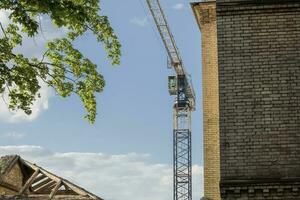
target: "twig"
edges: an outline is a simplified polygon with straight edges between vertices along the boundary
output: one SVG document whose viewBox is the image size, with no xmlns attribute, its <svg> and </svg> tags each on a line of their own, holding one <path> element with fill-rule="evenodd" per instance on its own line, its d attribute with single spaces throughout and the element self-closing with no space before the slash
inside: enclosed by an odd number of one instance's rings
<svg viewBox="0 0 300 200">
<path fill-rule="evenodd" d="M 7 35 L 6 34 L 5 30 L 1 22 L 0 21 L 0 26 L 3 33 L 6 39 L 7 38 L 8 39 Z"/>
</svg>

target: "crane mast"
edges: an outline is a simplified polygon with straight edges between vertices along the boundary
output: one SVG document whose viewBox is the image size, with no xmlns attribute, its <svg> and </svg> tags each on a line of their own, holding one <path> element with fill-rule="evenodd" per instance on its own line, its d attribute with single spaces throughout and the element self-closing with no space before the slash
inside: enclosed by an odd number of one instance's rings
<svg viewBox="0 0 300 200">
<path fill-rule="evenodd" d="M 191 130 L 191 112 L 195 110 L 195 96 L 192 84 L 189 75 L 187 74 L 178 49 L 161 6 L 159 0 L 147 0 L 147 3 L 161 37 L 165 47 L 172 66 L 177 76 L 169 76 L 169 89 L 170 95 L 176 96 L 176 98 L 173 109 L 174 120 L 173 131 L 173 191 L 174 189 L 173 196 L 174 200 L 192 200 L 192 154 L 191 137 L 192 139 Z"/>
</svg>

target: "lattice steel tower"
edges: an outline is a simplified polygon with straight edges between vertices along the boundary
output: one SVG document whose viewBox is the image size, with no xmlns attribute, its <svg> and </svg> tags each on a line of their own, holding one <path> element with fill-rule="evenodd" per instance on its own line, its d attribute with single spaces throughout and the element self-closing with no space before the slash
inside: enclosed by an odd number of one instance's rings
<svg viewBox="0 0 300 200">
<path fill-rule="evenodd" d="M 191 148 L 192 150 L 191 142 L 192 138 L 191 131 L 191 112 L 195 110 L 195 97 L 193 88 L 188 74 L 187 74 L 185 69 L 173 36 L 171 32 L 162 9 L 158 0 L 147 0 L 148 5 L 168 54 L 172 68 L 175 70 L 176 76 L 169 76 L 169 94 L 177 97 L 174 104 L 174 110 L 173 151 L 173 165 L 174 173 L 173 177 L 174 191 L 174 200 L 192 200 L 192 157 Z"/>
</svg>

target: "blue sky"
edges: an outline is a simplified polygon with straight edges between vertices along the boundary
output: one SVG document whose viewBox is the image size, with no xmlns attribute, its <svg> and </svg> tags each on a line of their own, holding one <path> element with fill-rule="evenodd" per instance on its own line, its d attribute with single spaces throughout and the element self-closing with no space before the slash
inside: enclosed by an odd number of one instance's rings
<svg viewBox="0 0 300 200">
<path fill-rule="evenodd" d="M 24 118 L 8 122 L 4 119 L 10 115 L 6 113 L 2 114 L 0 130 L 0 146 L 23 146 L 39 147 L 54 154 L 58 152 L 62 154 L 70 152 L 85 153 L 101 153 L 107 155 L 131 155 L 131 153 L 148 156 L 147 161 L 149 165 L 160 164 L 170 166 L 172 162 L 172 113 L 173 97 L 169 96 L 167 89 L 167 77 L 172 74 L 172 70 L 167 69 L 167 57 L 158 33 L 148 10 L 145 0 L 102 0 L 102 13 L 109 16 L 112 25 L 122 44 L 122 58 L 120 66 L 111 66 L 105 57 L 102 47 L 98 45 L 92 35 L 88 34 L 79 39 L 75 44 L 88 57 L 100 66 L 99 70 L 104 75 L 106 82 L 105 92 L 97 96 L 98 104 L 98 116 L 95 124 L 91 125 L 83 118 L 84 110 L 78 97 L 74 96 L 65 100 L 46 90 L 47 98 L 41 103 L 38 114 L 29 120 Z M 178 0 L 165 0 L 161 2 L 188 72 L 191 73 L 197 97 L 197 109 L 193 114 L 193 165 L 202 166 L 202 119 L 201 74 L 201 49 L 200 32 L 188 1 Z"/>
</svg>

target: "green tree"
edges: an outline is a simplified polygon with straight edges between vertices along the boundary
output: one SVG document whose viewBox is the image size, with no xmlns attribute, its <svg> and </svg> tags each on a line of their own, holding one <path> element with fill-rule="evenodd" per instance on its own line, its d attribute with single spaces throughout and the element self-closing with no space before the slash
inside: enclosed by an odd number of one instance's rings
<svg viewBox="0 0 300 200">
<path fill-rule="evenodd" d="M 0 21 L 1 34 L 0 43 L 0 93 L 7 92 L 9 97 L 8 105 L 10 109 L 14 110 L 21 109 L 27 114 L 31 114 L 31 107 L 36 98 L 39 98 L 40 80 L 44 81 L 49 87 L 53 87 L 58 94 L 63 97 L 68 97 L 73 93 L 78 95 L 82 101 L 87 112 L 86 117 L 90 123 L 94 123 L 96 116 L 96 102 L 95 93 L 99 93 L 104 90 L 105 82 L 103 77 L 97 70 L 97 65 L 87 58 L 77 49 L 72 44 L 73 41 L 87 32 L 91 32 L 107 52 L 107 56 L 113 65 L 119 64 L 121 52 L 120 50 L 121 46 L 106 16 L 101 15 L 99 0 L 0 0 L 0 9 L 10 11 L 9 18 L 11 22 L 6 26 Z M 22 34 L 31 37 L 38 35 L 41 30 L 38 17 L 42 15 L 47 15 L 58 28 L 67 30 L 65 37 L 52 40 L 48 42 L 42 59 L 25 57 L 23 54 L 16 53 L 15 48 L 22 45 Z"/>
</svg>

